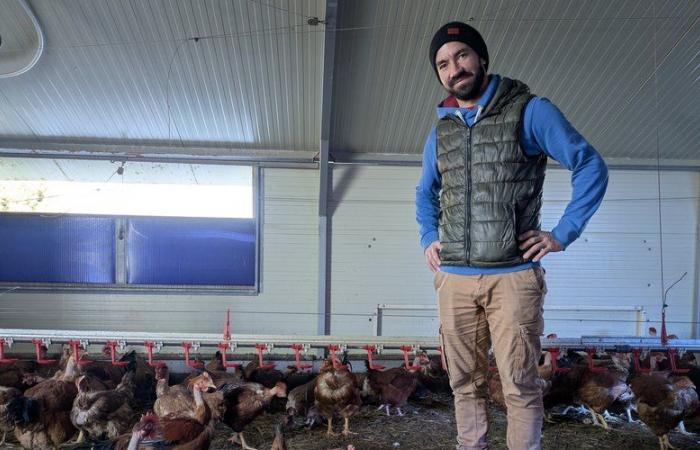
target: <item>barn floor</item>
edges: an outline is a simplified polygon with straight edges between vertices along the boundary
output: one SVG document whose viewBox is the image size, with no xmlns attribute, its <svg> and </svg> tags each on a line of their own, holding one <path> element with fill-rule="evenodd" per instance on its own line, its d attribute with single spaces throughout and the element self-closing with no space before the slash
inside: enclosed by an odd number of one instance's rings
<svg viewBox="0 0 700 450">
<path fill-rule="evenodd" d="M 405 417 L 393 415 L 389 417 L 383 412 L 376 411 L 375 407 L 365 406 L 350 422 L 351 431 L 358 433 L 350 437 L 326 437 L 326 425 L 317 425 L 308 432 L 305 427 L 285 433 L 288 450 L 317 450 L 346 449 L 348 444 L 353 444 L 356 450 L 388 450 L 392 449 L 413 450 L 449 450 L 454 448 L 456 430 L 454 420 L 451 398 L 445 395 L 427 403 L 411 403 L 405 409 Z M 573 414 L 568 416 L 554 416 L 556 423 L 546 423 L 543 434 L 542 450 L 602 450 L 606 449 L 623 450 L 655 450 L 659 449 L 657 439 L 645 425 L 627 423 L 622 421 L 610 423 L 612 430 L 607 431 L 586 423 L 587 417 Z M 250 427 L 244 435 L 248 444 L 260 450 L 268 450 L 274 437 L 274 429 L 283 416 L 282 412 L 262 415 Z M 491 409 L 490 450 L 507 450 L 505 439 L 506 416 L 500 410 Z M 700 434 L 695 437 L 688 437 L 674 431 L 670 437 L 671 443 L 679 449 L 700 449 Z M 226 426 L 219 425 L 210 449 L 241 449 L 226 441 L 232 434 Z M 7 443 L 1 449 L 19 448 L 13 436 L 9 434 Z M 67 444 L 60 448 L 65 450 L 90 448 L 84 445 L 78 446 Z M 342 421 L 335 426 L 335 432 L 341 431 Z"/>
<path fill-rule="evenodd" d="M 288 450 L 327 450 L 346 447 L 352 443 L 357 450 L 379 450 L 400 449 L 405 450 L 454 449 L 456 430 L 454 420 L 454 411 L 450 397 L 445 396 L 429 404 L 411 404 L 406 408 L 404 417 L 388 416 L 370 406 L 365 406 L 350 422 L 351 431 L 359 433 L 348 438 L 343 437 L 327 438 L 325 425 L 316 425 L 310 432 L 304 428 L 285 434 Z M 658 440 L 649 429 L 642 425 L 623 422 L 611 423 L 612 430 L 608 431 L 582 422 L 587 418 L 580 416 L 559 416 L 558 423 L 546 423 L 542 441 L 542 450 L 601 450 L 605 449 L 626 450 L 658 450 Z M 247 443 L 261 450 L 268 450 L 273 439 L 275 425 L 279 422 L 282 414 L 269 414 L 257 419 L 245 434 Z M 492 408 L 491 415 L 490 450 L 506 450 L 505 434 L 506 424 L 505 413 Z M 670 435 L 670 442 L 680 449 L 700 449 L 700 434 L 694 439 L 675 432 Z M 226 441 L 231 435 L 228 429 L 222 425 L 212 445 L 212 449 L 232 449 L 231 444 Z M 335 426 L 335 432 L 341 431 L 342 421 Z"/>
</svg>

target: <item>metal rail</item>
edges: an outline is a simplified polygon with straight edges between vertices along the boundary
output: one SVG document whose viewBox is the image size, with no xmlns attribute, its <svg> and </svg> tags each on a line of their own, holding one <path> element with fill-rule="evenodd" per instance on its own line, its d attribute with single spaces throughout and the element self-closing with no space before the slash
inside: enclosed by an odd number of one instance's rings
<svg viewBox="0 0 700 450">
<path fill-rule="evenodd" d="M 223 341 L 232 352 L 237 348 L 255 348 L 257 344 L 267 344 L 267 354 L 274 349 L 290 350 L 296 345 L 302 345 L 306 349 L 327 349 L 329 345 L 336 345 L 343 350 L 364 350 L 367 345 L 375 346 L 379 351 L 386 350 L 400 351 L 402 347 L 410 346 L 415 350 L 437 350 L 440 344 L 437 337 L 344 336 L 261 335 L 232 334 L 228 340 L 220 334 L 190 333 L 169 333 L 63 330 L 0 329 L 0 337 L 8 347 L 21 343 L 31 343 L 36 340 L 42 340 L 46 346 L 53 344 L 66 344 L 70 341 L 79 341 L 84 349 L 90 345 L 105 344 L 109 341 L 117 342 L 120 347 L 130 346 L 143 347 L 145 342 L 152 342 L 159 348 L 166 346 L 181 347 L 184 342 L 190 342 L 195 350 L 202 348 L 211 348 L 213 354 Z M 630 351 L 634 349 L 663 351 L 673 349 L 680 351 L 700 351 L 700 339 L 674 339 L 663 345 L 659 337 L 611 336 L 583 336 L 578 338 L 562 338 L 550 339 L 542 338 L 541 342 L 544 349 L 553 348 L 581 350 L 593 348 L 599 351 Z"/>
<path fill-rule="evenodd" d="M 636 336 L 641 336 L 643 332 L 643 326 L 648 321 L 646 312 L 643 307 L 622 305 L 615 306 L 609 305 L 594 306 L 590 305 L 580 306 L 552 305 L 544 307 L 544 313 L 560 311 L 581 312 L 590 312 L 617 311 L 634 313 L 636 317 L 635 328 L 636 326 Z M 437 305 L 433 303 L 431 304 L 378 304 L 374 314 L 374 332 L 375 336 L 381 336 L 383 324 L 385 315 L 385 311 L 391 310 L 420 311 L 436 311 L 435 316 L 425 316 L 430 319 L 437 318 Z M 558 319 L 549 319 L 555 321 Z"/>
</svg>

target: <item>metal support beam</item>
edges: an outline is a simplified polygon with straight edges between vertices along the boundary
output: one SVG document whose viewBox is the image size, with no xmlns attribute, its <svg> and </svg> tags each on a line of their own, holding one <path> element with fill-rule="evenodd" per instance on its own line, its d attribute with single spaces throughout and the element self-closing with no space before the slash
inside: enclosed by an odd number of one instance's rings
<svg viewBox="0 0 700 450">
<path fill-rule="evenodd" d="M 700 336 L 700 205 L 699 205 L 696 217 L 696 228 L 695 251 L 695 271 L 693 295 L 693 306 L 695 314 L 692 316 L 696 318 L 696 322 L 691 334 L 694 339 L 698 339 Z"/>
<path fill-rule="evenodd" d="M 319 165 L 313 161 L 314 150 L 294 150 L 243 148 L 221 144 L 187 143 L 183 146 L 170 143 L 154 143 L 136 144 L 98 140 L 88 141 L 7 140 L 3 139 L 0 143 L 0 156 L 15 157 L 29 157 L 63 159 L 87 159 L 129 161 L 158 162 L 162 161 L 197 164 L 250 164 L 269 167 L 316 169 Z M 374 166 L 408 166 L 419 167 L 421 163 L 421 154 L 404 154 L 369 152 L 334 151 L 334 164 L 352 164 Z M 620 170 L 657 170 L 656 159 L 605 158 L 608 168 Z M 700 160 L 674 159 L 662 159 L 660 169 L 667 171 L 700 171 Z M 331 109 L 325 105 L 330 102 L 324 92 L 324 114 L 327 108 L 330 114 Z M 550 160 L 549 168 L 561 167 L 555 162 Z M 326 126 L 322 119 L 322 127 Z M 330 131 L 330 117 L 328 125 Z"/>
<path fill-rule="evenodd" d="M 329 162 L 332 119 L 333 82 L 335 47 L 336 22 L 338 7 L 338 0 L 327 0 L 326 7 L 323 70 L 319 162 L 320 177 L 319 200 L 319 235 L 318 322 L 317 330 L 319 335 L 330 335 L 331 329 L 331 222 L 328 216 L 329 193 L 332 189 L 331 167 Z"/>
<path fill-rule="evenodd" d="M 351 164 L 362 165 L 378 165 L 419 167 L 422 163 L 422 155 L 409 153 L 402 154 L 373 152 L 334 151 L 334 164 L 341 165 Z M 657 163 L 656 159 L 610 158 L 605 158 L 606 163 L 610 169 L 623 170 L 646 170 L 657 171 Z M 660 169 L 666 171 L 700 171 L 700 160 L 678 159 L 662 159 Z M 548 169 L 556 169 L 562 167 L 557 162 L 550 159 L 548 162 Z"/>
<path fill-rule="evenodd" d="M 268 167 L 282 167 L 315 169 L 317 165 L 313 160 L 314 150 L 302 151 L 271 149 L 254 149 L 238 148 L 228 145 L 195 143 L 180 145 L 169 143 L 157 143 L 137 144 L 103 141 L 59 141 L 1 140 L 0 145 L 0 156 L 15 157 L 26 157 L 61 159 L 80 159 L 152 162 L 164 162 L 199 164 L 247 164 Z"/>
</svg>

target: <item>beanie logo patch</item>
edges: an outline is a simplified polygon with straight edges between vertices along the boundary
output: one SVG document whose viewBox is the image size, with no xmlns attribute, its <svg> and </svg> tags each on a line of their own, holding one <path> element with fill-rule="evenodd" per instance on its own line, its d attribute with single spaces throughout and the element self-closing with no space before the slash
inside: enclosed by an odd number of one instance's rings
<svg viewBox="0 0 700 450">
<path fill-rule="evenodd" d="M 447 29 L 447 34 L 450 35 L 456 35 L 460 34 L 460 31 L 458 27 L 451 27 Z"/>
</svg>

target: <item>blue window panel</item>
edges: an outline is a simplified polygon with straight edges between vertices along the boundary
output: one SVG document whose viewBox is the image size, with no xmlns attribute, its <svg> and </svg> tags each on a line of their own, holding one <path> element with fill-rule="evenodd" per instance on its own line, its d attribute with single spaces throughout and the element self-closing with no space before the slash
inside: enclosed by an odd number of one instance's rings
<svg viewBox="0 0 700 450">
<path fill-rule="evenodd" d="M 208 285 L 231 286 L 254 286 L 256 269 L 256 226 L 255 219 L 135 218 L 131 218 L 128 222 L 127 254 L 128 272 L 128 283 L 133 284 L 162 285 Z"/>
<path fill-rule="evenodd" d="M 114 218 L 64 215 L 56 217 L 33 215 L 0 214 L 0 282 L 75 283 L 115 283 L 115 223 Z"/>
</svg>

